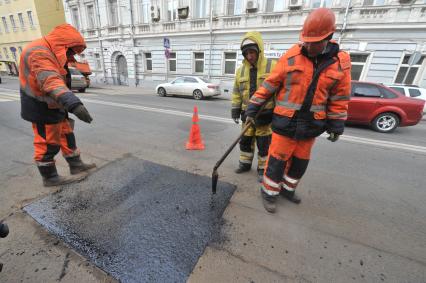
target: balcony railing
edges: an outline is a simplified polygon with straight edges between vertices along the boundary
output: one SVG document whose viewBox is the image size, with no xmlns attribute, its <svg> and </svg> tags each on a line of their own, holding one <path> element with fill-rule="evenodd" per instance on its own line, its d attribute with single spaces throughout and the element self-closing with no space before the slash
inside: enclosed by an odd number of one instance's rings
<svg viewBox="0 0 426 283">
<path fill-rule="evenodd" d="M 360 13 L 360 19 L 374 19 L 380 21 L 382 21 L 387 15 L 390 10 L 389 8 L 377 8 L 375 9 L 369 9 L 361 10 Z"/>
<path fill-rule="evenodd" d="M 262 15 L 262 23 L 266 25 L 275 25 L 280 23 L 283 16 L 282 14 L 275 14 L 271 15 Z"/>
<path fill-rule="evenodd" d="M 176 28 L 176 23 L 164 23 L 163 26 L 164 31 L 174 31 Z"/>
<path fill-rule="evenodd" d="M 218 31 L 234 29 L 249 29 L 277 27 L 289 27 L 293 29 L 301 28 L 304 20 L 311 10 L 309 9 L 304 9 L 296 12 L 288 10 L 280 12 L 266 13 L 261 13 L 245 15 L 223 16 L 215 17 L 211 23 L 213 31 Z M 369 7 L 361 6 L 354 6 L 350 11 L 348 17 L 348 26 L 354 26 L 368 24 L 375 24 L 422 23 L 426 23 L 426 9 L 425 5 L 416 5 L 409 6 L 392 5 L 382 6 L 373 6 Z M 162 21 L 154 23 L 142 23 L 136 26 L 136 33 L 143 34 L 155 34 L 179 32 L 192 31 L 203 31 L 208 32 L 210 28 L 210 22 L 208 18 L 198 18 L 178 21 Z M 109 26 L 102 30 L 107 35 L 115 35 L 127 32 L 128 26 Z M 345 7 L 334 7 L 333 9 L 336 15 L 336 24 L 341 27 L 345 12 Z M 85 35 L 90 37 L 96 35 L 87 31 Z"/>
<path fill-rule="evenodd" d="M 138 32 L 141 33 L 146 33 L 150 32 L 150 25 L 148 24 L 142 24 L 144 25 L 139 25 L 138 28 Z"/>
<path fill-rule="evenodd" d="M 241 18 L 241 16 L 239 16 L 235 17 L 223 18 L 223 26 L 226 28 L 231 28 L 235 27 L 240 26 Z"/>
<path fill-rule="evenodd" d="M 119 32 L 119 27 L 117 26 L 113 27 L 108 27 L 108 34 L 118 34 Z"/>
<path fill-rule="evenodd" d="M 194 30 L 201 29 L 205 29 L 206 27 L 206 20 L 204 19 L 200 19 L 202 20 L 195 20 L 191 21 L 191 29 Z"/>
</svg>

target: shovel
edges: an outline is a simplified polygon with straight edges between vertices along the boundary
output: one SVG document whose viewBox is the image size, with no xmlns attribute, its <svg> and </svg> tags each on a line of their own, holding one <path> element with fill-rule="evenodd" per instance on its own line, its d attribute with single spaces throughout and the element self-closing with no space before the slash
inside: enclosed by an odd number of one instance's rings
<svg viewBox="0 0 426 283">
<path fill-rule="evenodd" d="M 240 140 L 242 136 L 246 133 L 249 128 L 253 126 L 253 122 L 249 123 L 247 123 L 242 130 L 240 134 L 237 138 L 226 151 L 220 159 L 219 159 L 214 167 L 212 174 L 212 194 L 216 194 L 217 185 L 219 176 L 217 170 L 219 167 L 227 157 L 229 154 Z M 269 100 L 264 103 L 256 115 L 254 119 L 255 120 L 257 119 L 259 115 L 263 110 L 271 98 Z"/>
</svg>

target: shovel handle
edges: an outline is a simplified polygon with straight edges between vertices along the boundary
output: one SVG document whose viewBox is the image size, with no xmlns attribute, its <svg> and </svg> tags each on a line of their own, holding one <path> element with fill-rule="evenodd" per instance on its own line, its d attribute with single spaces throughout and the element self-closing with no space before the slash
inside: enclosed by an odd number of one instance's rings
<svg viewBox="0 0 426 283">
<path fill-rule="evenodd" d="M 245 125 L 240 134 L 237 138 L 231 145 L 224 154 L 221 158 L 216 164 L 214 168 L 214 171 L 218 170 L 217 169 L 223 162 L 236 145 L 240 140 L 241 138 L 253 124 L 251 121 Z"/>
</svg>

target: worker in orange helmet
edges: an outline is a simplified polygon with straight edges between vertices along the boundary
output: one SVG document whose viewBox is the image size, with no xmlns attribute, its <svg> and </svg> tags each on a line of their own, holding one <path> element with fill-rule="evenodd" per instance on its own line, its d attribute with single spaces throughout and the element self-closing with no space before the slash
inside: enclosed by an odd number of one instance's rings
<svg viewBox="0 0 426 283">
<path fill-rule="evenodd" d="M 73 59 L 73 55 L 82 53 L 86 47 L 85 41 L 79 32 L 69 24 L 63 24 L 56 27 L 46 36 L 29 43 L 22 52 L 20 59 L 20 73 L 21 117 L 32 123 L 34 134 L 34 146 L 35 150 L 34 157 L 45 186 L 63 185 L 77 180 L 79 176 L 69 177 L 58 176 L 55 164 L 54 156 L 61 150 L 70 167 L 70 173 L 74 175 L 94 168 L 96 164 L 87 164 L 82 162 L 73 131 L 74 121 L 67 116 L 69 111 L 86 123 L 90 123 L 92 118 L 80 99 L 70 90 L 71 82 L 71 76 L 66 63 Z"/>
<path fill-rule="evenodd" d="M 316 137 L 327 131 L 329 141 L 336 142 L 344 130 L 344 124 L 346 119 L 351 87 L 351 64 L 349 55 L 339 49 L 339 45 L 331 39 L 335 30 L 335 16 L 331 9 L 320 8 L 311 12 L 305 20 L 300 36 L 301 43 L 293 46 L 281 57 L 276 67 L 252 97 L 246 113 L 248 122 L 252 121 L 264 102 L 270 97 L 275 94 L 276 103 L 272 121 L 272 139 L 268 155 L 266 167 L 261 188 L 261 193 L 265 209 L 272 214 L 276 211 L 276 200 L 280 195 L 295 203 L 300 203 L 300 198 L 295 194 L 295 190 L 306 170 L 310 159 L 311 150 Z"/>
</svg>

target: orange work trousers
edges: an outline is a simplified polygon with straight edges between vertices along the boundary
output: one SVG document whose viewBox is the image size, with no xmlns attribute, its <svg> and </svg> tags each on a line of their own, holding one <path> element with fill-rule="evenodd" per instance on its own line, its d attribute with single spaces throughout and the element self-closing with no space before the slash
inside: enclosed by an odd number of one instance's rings
<svg viewBox="0 0 426 283">
<path fill-rule="evenodd" d="M 54 124 L 33 123 L 32 125 L 34 133 L 34 159 L 38 166 L 47 166 L 53 164 L 55 155 L 61 150 L 63 155 L 65 158 L 70 157 L 79 156 L 79 151 L 77 148 L 75 138 L 73 131 L 73 120 L 68 118 L 58 123 Z"/>
<path fill-rule="evenodd" d="M 298 140 L 274 133 L 273 133 L 268 155 L 262 186 L 263 191 L 271 196 L 278 195 L 282 188 L 286 189 L 289 191 L 294 191 L 307 168 L 315 138 L 311 138 L 303 140 Z"/>
</svg>

